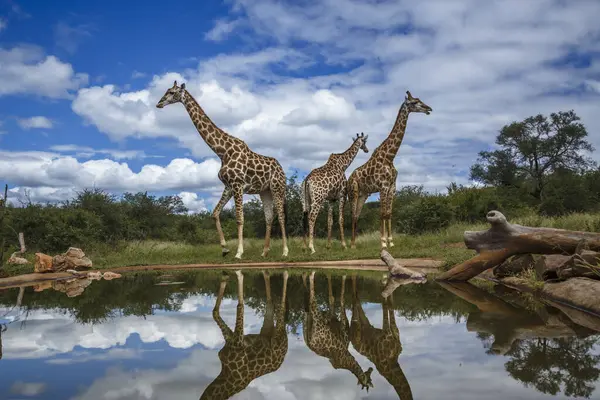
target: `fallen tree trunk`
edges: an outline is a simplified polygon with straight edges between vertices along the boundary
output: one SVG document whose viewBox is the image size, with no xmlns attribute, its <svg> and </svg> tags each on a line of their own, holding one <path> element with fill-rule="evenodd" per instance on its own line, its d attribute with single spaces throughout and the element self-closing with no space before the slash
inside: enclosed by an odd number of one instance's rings
<svg viewBox="0 0 600 400">
<path fill-rule="evenodd" d="M 534 265 L 534 269 L 536 274 L 536 277 L 541 280 L 549 280 L 558 278 L 556 270 L 568 260 L 570 259 L 570 256 L 554 254 L 555 255 L 544 255 L 539 258 Z"/>
<path fill-rule="evenodd" d="M 466 281 L 476 276 L 487 269 L 497 266 L 513 255 L 529 253 L 536 254 L 572 254 L 579 249 L 583 240 L 589 250 L 600 251 L 600 234 L 596 233 L 550 228 L 537 228 L 508 223 L 505 216 L 498 211 L 491 211 L 485 216 L 491 227 L 485 231 L 466 231 L 463 236 L 467 248 L 475 250 L 480 254 L 440 275 L 435 279 L 443 281 Z"/>
<path fill-rule="evenodd" d="M 515 275 L 531 267 L 535 261 L 531 254 L 521 254 L 512 257 L 504 261 L 504 262 L 493 269 L 493 275 L 497 278 L 501 278 L 509 276 Z"/>
<path fill-rule="evenodd" d="M 419 272 L 413 271 L 405 267 L 400 265 L 393 257 L 389 252 L 384 249 L 381 252 L 381 260 L 384 261 L 388 268 L 390 275 L 396 278 L 404 279 L 408 279 L 425 280 L 425 274 Z"/>
<path fill-rule="evenodd" d="M 600 253 L 585 250 L 580 254 L 576 254 L 572 256 L 556 269 L 557 279 L 564 280 L 575 277 L 586 277 L 592 279 L 600 280 L 600 272 L 599 261 Z"/>
</svg>

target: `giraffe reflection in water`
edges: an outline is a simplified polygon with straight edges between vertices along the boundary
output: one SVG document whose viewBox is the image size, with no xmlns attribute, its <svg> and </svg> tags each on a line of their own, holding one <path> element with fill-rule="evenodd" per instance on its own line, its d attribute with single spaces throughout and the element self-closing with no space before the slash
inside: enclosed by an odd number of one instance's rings
<svg viewBox="0 0 600 400">
<path fill-rule="evenodd" d="M 237 279 L 238 303 L 236 313 L 236 324 L 233 332 L 220 316 L 220 306 L 227 283 L 227 276 L 224 276 L 220 284 L 217 300 L 213 312 L 213 318 L 220 328 L 226 343 L 219 353 L 222 365 L 221 371 L 215 380 L 208 385 L 200 399 L 223 400 L 230 398 L 244 389 L 255 379 L 266 374 L 276 371 L 282 364 L 288 349 L 288 340 L 284 321 L 288 275 L 287 270 L 283 274 L 283 286 L 281 302 L 275 314 L 273 302 L 271 297 L 270 276 L 268 272 L 263 272 L 266 289 L 266 309 L 262 328 L 259 334 L 252 334 L 244 335 L 244 317 L 243 274 L 240 270 L 236 271 Z"/>
<path fill-rule="evenodd" d="M 303 328 L 304 339 L 308 348 L 318 355 L 327 358 L 335 369 L 345 369 L 351 372 L 358 380 L 357 384 L 368 391 L 369 387 L 373 387 L 371 376 L 373 368 L 363 371 L 360 365 L 348 350 L 350 342 L 349 335 L 349 322 L 344 308 L 345 274 L 342 278 L 340 298 L 340 318 L 336 316 L 335 303 L 332 289 L 331 276 L 327 275 L 329 294 L 329 308 L 326 312 L 319 310 L 315 297 L 314 278 L 316 272 L 312 271 L 309 278 L 309 287 L 308 300 L 305 305 L 305 316 Z M 306 288 L 306 274 L 302 274 L 305 290 Z"/>
<path fill-rule="evenodd" d="M 367 317 L 362 307 L 358 292 L 356 276 L 352 276 L 352 316 L 350 328 L 351 343 L 356 350 L 371 361 L 377 370 L 393 387 L 401 400 L 412 400 L 413 396 L 410 386 L 398 362 L 398 357 L 402 350 L 399 333 L 394 314 L 393 303 L 393 293 L 389 294 L 382 302 L 383 316 L 382 329 L 373 327 Z"/>
</svg>

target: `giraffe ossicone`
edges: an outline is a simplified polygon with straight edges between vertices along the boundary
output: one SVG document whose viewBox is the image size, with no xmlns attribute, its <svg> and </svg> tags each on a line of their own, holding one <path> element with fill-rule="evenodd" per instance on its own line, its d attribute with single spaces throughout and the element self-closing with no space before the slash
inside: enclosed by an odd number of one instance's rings
<svg viewBox="0 0 600 400">
<path fill-rule="evenodd" d="M 263 258 L 269 254 L 272 224 L 276 211 L 282 233 L 283 257 L 288 257 L 288 249 L 285 225 L 286 215 L 285 209 L 286 177 L 282 166 L 275 158 L 259 154 L 251 150 L 245 142 L 227 133 L 216 125 L 208 116 L 194 98 L 186 89 L 185 83 L 178 85 L 176 80 L 172 86 L 167 90 L 155 106 L 160 109 L 171 104 L 182 103 L 186 109 L 196 129 L 206 143 L 221 160 L 221 167 L 218 173 L 218 178 L 225 186 L 221 198 L 215 207 L 212 214 L 215 221 L 223 256 L 229 253 L 220 222 L 220 213 L 227 202 L 234 197 L 238 236 L 238 246 L 235 258 L 241 259 L 244 251 L 243 240 L 243 227 L 244 223 L 243 206 L 243 194 L 259 194 L 262 202 L 266 223 L 265 241 L 262 254 Z"/>
<path fill-rule="evenodd" d="M 354 170 L 349 176 L 347 186 L 348 200 L 351 206 L 352 220 L 352 231 L 351 248 L 356 248 L 356 225 L 362 209 L 367 198 L 372 194 L 380 193 L 380 214 L 381 248 L 394 247 L 391 222 L 393 203 L 396 187 L 397 170 L 394 165 L 394 161 L 404 137 L 409 113 L 423 113 L 428 115 L 432 112 L 432 108 L 419 99 L 415 97 L 407 90 L 405 98 L 400 108 L 394 125 L 388 136 L 373 152 L 371 156 L 365 163 Z"/>
<path fill-rule="evenodd" d="M 306 240 L 308 236 L 308 244 L 311 254 L 315 253 L 314 244 L 314 227 L 320 210 L 324 202 L 328 202 L 328 216 L 327 220 L 328 234 L 327 249 L 331 246 L 333 218 L 333 203 L 338 201 L 340 238 L 342 248 L 346 248 L 344 236 L 344 219 L 343 212 L 347 196 L 347 181 L 345 172 L 360 150 L 366 153 L 369 151 L 366 145 L 368 136 L 362 132 L 356 134 L 350 147 L 342 153 L 332 153 L 324 165 L 314 169 L 305 177 L 301 185 L 301 200 L 303 209 L 304 231 L 304 247 L 307 248 Z"/>
</svg>

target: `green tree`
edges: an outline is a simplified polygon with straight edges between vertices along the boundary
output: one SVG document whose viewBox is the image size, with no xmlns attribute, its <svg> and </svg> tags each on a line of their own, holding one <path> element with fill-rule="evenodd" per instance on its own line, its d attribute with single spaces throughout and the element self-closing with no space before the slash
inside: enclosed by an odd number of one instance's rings
<svg viewBox="0 0 600 400">
<path fill-rule="evenodd" d="M 548 180 L 548 176 L 559 169 L 572 171 L 580 173 L 594 165 L 593 161 L 583 153 L 595 151 L 593 147 L 586 139 L 589 134 L 574 110 L 551 113 L 549 117 L 540 114 L 529 117 L 520 122 L 513 122 L 503 127 L 496 139 L 496 144 L 501 148 L 493 151 L 480 151 L 478 162 L 471 167 L 470 178 L 474 181 L 493 186 L 502 186 L 517 187 L 525 190 L 538 201 L 542 199 Z"/>
</svg>

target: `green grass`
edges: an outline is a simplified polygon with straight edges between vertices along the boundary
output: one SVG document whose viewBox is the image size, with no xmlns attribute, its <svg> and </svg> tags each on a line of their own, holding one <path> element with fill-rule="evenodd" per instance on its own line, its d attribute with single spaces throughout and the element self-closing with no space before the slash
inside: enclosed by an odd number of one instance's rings
<svg viewBox="0 0 600 400">
<path fill-rule="evenodd" d="M 226 257 L 222 257 L 220 245 L 194 245 L 175 242 L 147 241 L 122 243 L 116 246 L 110 246 L 106 244 L 94 244 L 82 249 L 91 258 L 96 268 L 110 268 L 124 266 L 165 264 L 173 265 L 195 263 L 234 263 L 239 261 L 234 258 L 238 242 L 229 237 L 228 246 L 231 251 Z M 262 261 L 277 262 L 286 261 L 295 262 L 325 260 L 329 261 L 359 259 L 378 259 L 380 252 L 379 231 L 358 236 L 356 249 L 343 250 L 338 240 L 339 236 L 334 236 L 331 250 L 326 249 L 326 239 L 315 239 L 316 253 L 312 255 L 302 249 L 302 238 L 295 237 L 288 240 L 289 254 L 287 258 L 281 257 L 282 247 L 281 240 L 276 238 L 271 241 L 271 253 L 265 258 L 261 257 L 264 239 L 244 238 L 244 253 L 242 262 L 258 262 Z M 463 247 L 449 247 L 448 244 L 463 242 L 463 234 L 465 230 L 485 230 L 490 226 L 483 222 L 479 224 L 455 224 L 438 232 L 412 236 L 394 234 L 395 247 L 388 249 L 395 258 L 413 258 L 430 257 L 444 261 L 444 268 L 449 268 L 473 256 L 474 252 Z M 575 230 L 600 231 L 600 214 L 572 214 L 567 216 L 555 218 L 548 218 L 536 216 L 509 219 L 510 222 L 532 226 L 543 226 Z M 33 266 L 29 264 L 24 266 L 6 266 L 5 271 L 9 274 L 32 272 Z M 27 254 L 27 258 L 33 262 L 34 254 Z M 348 246 L 350 241 L 347 236 Z"/>
</svg>

